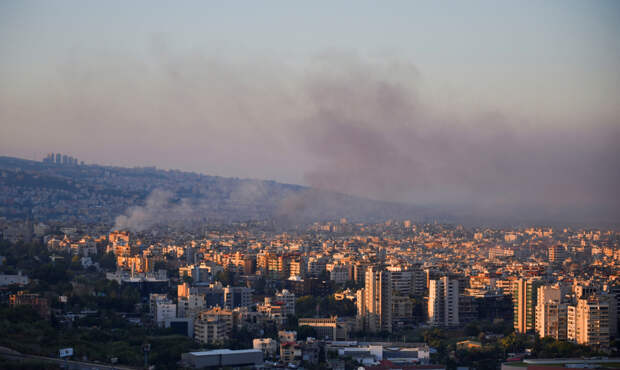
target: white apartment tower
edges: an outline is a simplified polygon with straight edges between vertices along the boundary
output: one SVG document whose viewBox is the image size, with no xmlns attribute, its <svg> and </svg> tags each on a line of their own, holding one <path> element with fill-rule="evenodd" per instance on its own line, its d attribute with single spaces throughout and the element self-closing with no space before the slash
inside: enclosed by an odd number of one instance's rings
<svg viewBox="0 0 620 370">
<path fill-rule="evenodd" d="M 459 285 L 458 280 L 452 280 L 445 276 L 438 279 L 433 279 L 429 281 L 429 288 L 428 311 L 429 324 L 436 326 L 455 326 L 459 325 Z"/>
<path fill-rule="evenodd" d="M 577 305 L 568 306 L 567 323 L 568 321 L 567 330 L 568 339 L 579 344 L 591 345 L 599 347 L 608 347 L 610 335 L 609 312 L 610 305 L 607 301 L 595 296 L 591 296 L 586 299 L 579 299 Z"/>
<path fill-rule="evenodd" d="M 372 266 L 367 269 L 365 276 L 365 286 L 363 296 L 364 302 L 362 310 L 363 316 L 363 325 L 365 329 L 371 332 L 378 332 L 384 330 L 390 332 L 392 331 L 391 309 L 392 287 L 390 276 L 390 272 L 378 266 Z"/>
<path fill-rule="evenodd" d="M 567 340 L 567 305 L 561 303 L 561 291 L 559 287 L 545 286 L 538 287 L 535 323 L 536 332 L 541 337 L 551 337 L 560 340 Z"/>
</svg>

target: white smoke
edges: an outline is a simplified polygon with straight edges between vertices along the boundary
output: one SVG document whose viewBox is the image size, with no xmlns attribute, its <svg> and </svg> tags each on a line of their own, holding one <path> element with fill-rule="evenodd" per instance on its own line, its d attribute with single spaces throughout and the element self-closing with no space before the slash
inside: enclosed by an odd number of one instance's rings
<svg viewBox="0 0 620 370">
<path fill-rule="evenodd" d="M 119 230 L 143 231 L 158 225 L 167 224 L 172 220 L 181 220 L 190 217 L 193 213 L 193 208 L 188 201 L 183 199 L 179 202 L 173 202 L 173 193 L 169 191 L 160 189 L 155 189 L 149 195 L 146 200 L 144 206 L 134 206 L 128 209 L 124 215 L 120 215 L 116 218 L 114 229 Z"/>
</svg>

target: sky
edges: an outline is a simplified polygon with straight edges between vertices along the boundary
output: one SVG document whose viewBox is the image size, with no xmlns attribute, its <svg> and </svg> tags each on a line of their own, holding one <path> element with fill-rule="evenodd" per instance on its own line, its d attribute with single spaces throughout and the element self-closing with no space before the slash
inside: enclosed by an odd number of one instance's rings
<svg viewBox="0 0 620 370">
<path fill-rule="evenodd" d="M 620 220 L 620 99 L 620 4 L 616 1 L 469 1 L 465 2 L 369 1 L 258 2 L 152 1 L 4 1 L 0 2 L 0 154 L 39 160 L 48 152 L 65 152 L 89 163 L 181 169 L 222 176 L 267 179 L 310 186 L 378 199 L 467 209 L 480 213 L 543 213 L 555 218 L 570 213 L 581 219 Z"/>
</svg>

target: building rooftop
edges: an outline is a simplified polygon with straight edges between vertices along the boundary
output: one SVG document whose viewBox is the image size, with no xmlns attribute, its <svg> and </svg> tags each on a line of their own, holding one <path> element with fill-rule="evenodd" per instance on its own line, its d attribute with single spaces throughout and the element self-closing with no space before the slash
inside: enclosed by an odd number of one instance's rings
<svg viewBox="0 0 620 370">
<path fill-rule="evenodd" d="M 203 356 L 220 355 L 231 354 L 254 353 L 262 353 L 262 351 L 258 349 L 244 349 L 240 350 L 222 349 L 216 349 L 218 350 L 204 351 L 194 352 L 190 352 L 191 355 L 198 356 Z"/>
</svg>

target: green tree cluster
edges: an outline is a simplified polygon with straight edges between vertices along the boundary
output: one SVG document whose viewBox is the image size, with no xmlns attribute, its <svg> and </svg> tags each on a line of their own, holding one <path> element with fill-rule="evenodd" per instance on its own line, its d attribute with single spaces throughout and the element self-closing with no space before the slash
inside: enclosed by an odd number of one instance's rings
<svg viewBox="0 0 620 370">
<path fill-rule="evenodd" d="M 297 299 L 295 309 L 297 317 L 313 317 L 318 316 L 322 317 L 335 316 L 354 316 L 356 312 L 356 308 L 354 302 L 348 299 L 337 300 L 332 296 L 323 297 L 309 296 L 304 296 Z"/>
</svg>

